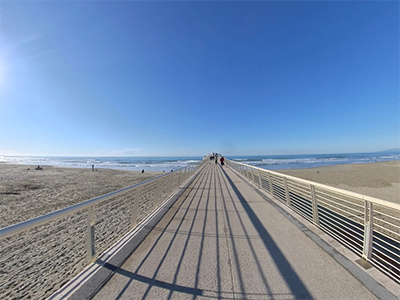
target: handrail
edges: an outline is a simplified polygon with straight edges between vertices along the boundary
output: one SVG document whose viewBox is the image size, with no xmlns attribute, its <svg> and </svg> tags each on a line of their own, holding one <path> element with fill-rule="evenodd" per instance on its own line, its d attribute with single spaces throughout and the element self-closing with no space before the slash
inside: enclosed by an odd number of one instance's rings
<svg viewBox="0 0 400 300">
<path fill-rule="evenodd" d="M 254 166 L 248 165 L 238 162 L 226 159 L 227 163 L 231 162 L 256 169 L 261 171 L 270 173 L 278 176 L 285 177 L 292 180 L 320 187 L 326 189 L 342 193 L 354 197 L 381 205 L 389 207 L 400 211 L 400 204 L 385 200 L 354 192 L 334 187 L 324 184 L 319 183 L 285 174 L 269 170 L 264 169 Z"/>
<path fill-rule="evenodd" d="M 359 256 L 372 264 L 400 284 L 400 204 L 341 189 L 299 178 L 226 159 L 226 165 L 269 194 L 275 199 L 285 204 L 291 209 L 329 234 Z"/>
<path fill-rule="evenodd" d="M 176 171 L 161 175 L 122 189 L 100 196 L 94 198 L 71 206 L 63 209 L 25 221 L 5 227 L 0 229 L 0 240 L 19 233 L 37 226 L 42 225 L 49 222 L 53 220 L 67 215 L 71 213 L 76 212 L 97 204 L 110 198 L 121 194 L 129 191 L 137 187 L 158 179 L 162 177 L 170 174 L 176 172 L 178 172 L 185 167 L 177 170 Z"/>
</svg>

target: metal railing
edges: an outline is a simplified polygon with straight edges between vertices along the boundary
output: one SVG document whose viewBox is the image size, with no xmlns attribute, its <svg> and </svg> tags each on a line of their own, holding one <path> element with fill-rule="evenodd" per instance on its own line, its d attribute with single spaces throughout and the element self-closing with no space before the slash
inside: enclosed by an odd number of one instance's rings
<svg viewBox="0 0 400 300">
<path fill-rule="evenodd" d="M 267 192 L 279 201 L 284 203 L 293 210 L 332 236 L 352 251 L 372 264 L 398 283 L 400 283 L 400 205 L 395 203 L 355 193 L 271 171 L 229 160 L 226 160 L 227 165 L 247 179 Z"/>
<path fill-rule="evenodd" d="M 204 164 L 204 159 L 202 163 L 188 166 L 181 169 L 81 203 L 55 212 L 4 228 L 0 230 L 0 299 L 40 299 L 47 298 L 80 272 L 107 249 L 120 239 L 155 209 L 165 200 L 170 198 L 182 184 L 188 181 Z"/>
</svg>

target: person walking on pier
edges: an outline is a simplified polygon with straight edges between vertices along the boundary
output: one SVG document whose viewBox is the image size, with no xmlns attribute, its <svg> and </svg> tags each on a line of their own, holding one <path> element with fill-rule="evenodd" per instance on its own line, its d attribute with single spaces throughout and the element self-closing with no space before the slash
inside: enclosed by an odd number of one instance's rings
<svg viewBox="0 0 400 300">
<path fill-rule="evenodd" d="M 224 158 L 225 157 L 221 156 L 220 161 L 221 166 L 225 165 L 224 164 Z"/>
</svg>

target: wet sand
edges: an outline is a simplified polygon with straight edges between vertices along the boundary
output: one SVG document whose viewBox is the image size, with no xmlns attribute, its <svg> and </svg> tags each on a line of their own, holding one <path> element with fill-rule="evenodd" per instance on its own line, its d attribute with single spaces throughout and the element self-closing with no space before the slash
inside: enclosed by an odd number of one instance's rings
<svg viewBox="0 0 400 300">
<path fill-rule="evenodd" d="M 337 165 L 304 169 L 280 170 L 275 170 L 277 172 L 304 179 L 320 183 L 358 193 L 385 200 L 394 202 L 400 204 L 400 161 L 389 161 L 364 164 L 353 164 Z"/>
<path fill-rule="evenodd" d="M 36 166 L 7 164 L 3 163 L 0 166 L 0 228 L 24 221 L 73 205 L 108 193 L 119 189 L 133 185 L 157 176 L 163 174 L 163 172 L 155 172 L 145 171 L 142 175 L 141 171 L 130 171 L 106 169 L 96 169 L 96 172 L 90 169 L 56 167 L 50 166 L 42 166 L 43 170 L 35 170 Z"/>
</svg>

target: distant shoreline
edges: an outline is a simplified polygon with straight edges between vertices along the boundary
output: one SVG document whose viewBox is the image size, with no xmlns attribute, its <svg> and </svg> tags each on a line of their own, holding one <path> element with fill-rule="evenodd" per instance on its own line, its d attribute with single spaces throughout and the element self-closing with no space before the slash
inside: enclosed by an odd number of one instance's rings
<svg viewBox="0 0 400 300">
<path fill-rule="evenodd" d="M 131 170 L 142 171 L 163 171 L 167 172 L 191 165 L 202 161 L 203 156 L 183 156 L 153 157 L 149 156 L 145 157 L 133 156 L 124 157 L 118 156 L 110 157 L 67 157 L 69 156 L 57 157 L 7 156 L 0 156 L 0 162 L 4 162 L 21 165 L 48 165 L 61 167 L 90 169 L 93 165 L 98 169 Z M 305 169 L 330 165 L 361 163 L 369 163 L 383 161 L 400 160 L 400 152 L 376 152 L 374 153 L 323 154 L 307 155 L 261 155 L 233 156 L 223 155 L 228 159 L 247 164 L 269 170 L 296 169 Z"/>
<path fill-rule="evenodd" d="M 1 164 L 9 166 L 19 167 L 17 168 L 23 167 L 24 169 L 31 170 L 35 171 L 35 168 L 39 166 L 43 168 L 43 169 L 47 168 L 48 169 L 55 169 L 60 168 L 60 169 L 81 170 L 92 171 L 92 167 L 90 166 L 81 167 L 69 166 L 46 165 L 41 165 L 23 164 L 19 164 L 4 162 L 0 162 L 0 164 Z M 127 169 L 127 170 L 115 168 L 98 167 L 94 164 L 94 171 L 97 172 L 101 170 L 105 170 L 121 172 L 126 172 L 134 174 L 142 173 L 142 170 L 133 170 Z M 162 171 L 143 170 L 147 173 L 151 173 L 150 174 L 154 173 L 159 174 L 164 172 Z M 170 170 L 166 170 L 165 173 L 172 171 Z"/>
</svg>

